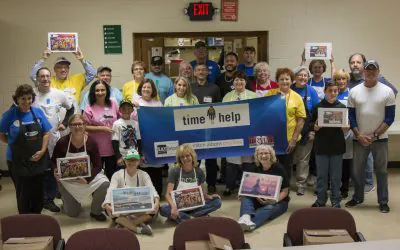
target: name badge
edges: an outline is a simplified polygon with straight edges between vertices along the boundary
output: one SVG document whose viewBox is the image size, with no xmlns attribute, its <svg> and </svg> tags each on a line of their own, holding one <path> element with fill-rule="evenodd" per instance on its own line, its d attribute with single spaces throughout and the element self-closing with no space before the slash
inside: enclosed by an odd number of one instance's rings
<svg viewBox="0 0 400 250">
<path fill-rule="evenodd" d="M 212 97 L 208 96 L 205 96 L 203 100 L 203 102 L 208 103 L 212 103 Z"/>
</svg>

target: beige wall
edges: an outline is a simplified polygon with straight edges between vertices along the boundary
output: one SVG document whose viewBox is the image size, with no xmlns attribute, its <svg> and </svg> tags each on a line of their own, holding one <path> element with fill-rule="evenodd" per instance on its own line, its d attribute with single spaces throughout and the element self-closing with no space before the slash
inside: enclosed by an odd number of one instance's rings
<svg viewBox="0 0 400 250">
<path fill-rule="evenodd" d="M 337 66 L 347 68 L 347 58 L 353 52 L 364 52 L 368 58 L 377 59 L 381 65 L 383 74 L 399 88 L 400 84 L 396 81 L 397 59 L 400 58 L 398 46 L 400 38 L 400 30 L 397 26 L 400 22 L 398 11 L 400 7 L 400 1 L 394 0 L 338 0 L 334 1 L 318 0 L 239 0 L 239 22 L 220 22 L 218 13 L 212 22 L 190 22 L 182 12 L 190 1 L 184 0 L 70 0 L 66 1 L 56 0 L 2 0 L 0 11 L 0 46 L 1 50 L 0 63 L 0 113 L 7 109 L 11 102 L 11 95 L 17 84 L 29 83 L 28 74 L 33 62 L 39 58 L 46 45 L 47 31 L 78 32 L 80 45 L 87 59 L 92 61 L 96 67 L 106 64 L 112 67 L 114 76 L 113 85 L 120 86 L 130 78 L 130 66 L 133 56 L 132 33 L 137 32 L 242 31 L 270 30 L 269 50 L 270 54 L 270 62 L 273 72 L 279 67 L 286 66 L 293 68 L 300 63 L 300 55 L 305 42 L 310 41 L 332 42 Z M 105 55 L 103 49 L 102 24 L 121 24 L 123 31 L 123 55 Z M 73 55 L 67 55 L 73 61 L 72 72 L 78 72 L 82 70 L 78 62 L 74 60 Z M 57 55 L 52 55 L 46 64 L 51 67 Z M 220 7 L 220 0 L 212 0 L 215 7 Z M 3 160 L 4 145 L 1 145 L 0 156 Z M 400 154 L 392 155 L 392 159 L 400 160 Z M 1 161 L 0 168 L 4 168 L 3 161 Z M 400 111 L 396 110 L 399 118 Z M 396 144 L 400 143 L 396 137 Z"/>
</svg>

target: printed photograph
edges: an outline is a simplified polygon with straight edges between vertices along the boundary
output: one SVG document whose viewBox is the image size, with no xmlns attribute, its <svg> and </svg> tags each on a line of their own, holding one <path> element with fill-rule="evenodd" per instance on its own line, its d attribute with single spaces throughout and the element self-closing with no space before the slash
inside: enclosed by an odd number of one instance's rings
<svg viewBox="0 0 400 250">
<path fill-rule="evenodd" d="M 247 196 L 266 199 L 278 200 L 281 187 L 282 178 L 280 176 L 261 174 L 256 173 L 244 172 L 243 174 L 241 183 L 239 191 L 239 196 Z"/>
<path fill-rule="evenodd" d="M 66 180 L 73 179 L 90 177 L 91 174 L 90 169 L 91 171 L 90 164 L 90 160 L 89 156 L 79 156 L 81 157 L 76 157 L 58 158 L 57 161 L 57 165 L 58 171 L 61 175 L 61 180 Z"/>
<path fill-rule="evenodd" d="M 172 198 L 178 209 L 178 211 L 183 211 L 192 210 L 196 208 L 201 207 L 205 205 L 205 203 L 202 190 L 200 186 L 199 187 L 172 191 L 171 194 Z"/>
<path fill-rule="evenodd" d="M 49 49 L 53 52 L 77 52 L 78 44 L 78 34 L 76 33 L 55 33 L 52 32 L 48 33 L 48 45 Z"/>
<path fill-rule="evenodd" d="M 319 127 L 348 127 L 348 110 L 347 108 L 337 109 L 323 108 L 319 108 L 318 111 L 318 123 Z"/>
<path fill-rule="evenodd" d="M 131 187 L 127 188 L 120 188 L 112 190 L 112 198 L 111 203 L 113 211 L 113 214 L 125 214 L 141 212 L 146 212 L 154 210 L 154 201 L 152 192 L 150 187 Z"/>
<path fill-rule="evenodd" d="M 305 58 L 309 60 L 316 59 L 329 60 L 331 59 L 332 49 L 332 43 L 306 43 L 305 46 Z"/>
</svg>

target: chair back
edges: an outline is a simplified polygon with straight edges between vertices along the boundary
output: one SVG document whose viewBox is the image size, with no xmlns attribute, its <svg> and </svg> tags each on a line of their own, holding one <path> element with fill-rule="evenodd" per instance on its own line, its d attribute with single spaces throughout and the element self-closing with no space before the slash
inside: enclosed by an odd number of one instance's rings
<svg viewBox="0 0 400 250">
<path fill-rule="evenodd" d="M 357 233 L 355 221 L 352 215 L 346 210 L 338 208 L 323 207 L 321 208 L 307 208 L 296 210 L 290 217 L 288 221 L 287 228 L 287 232 L 292 241 L 295 246 L 299 246 L 303 245 L 303 229 L 312 229 L 310 230 L 319 229 L 346 229 L 351 237 L 355 240 L 357 240 L 356 232 Z"/>
<path fill-rule="evenodd" d="M 94 229 L 90 229 L 79 231 L 73 234 L 68 240 L 65 247 L 66 250 L 140 250 L 140 245 L 138 240 L 135 234 L 127 229 L 107 228 L 96 228 Z"/>
<path fill-rule="evenodd" d="M 240 249 L 245 245 L 245 240 L 243 232 L 239 224 L 234 220 L 229 218 L 219 217 L 200 217 L 198 218 L 191 219 L 183 222 L 177 226 L 174 232 L 173 241 L 173 249 L 178 250 L 185 250 L 185 242 L 190 241 L 209 240 L 209 233 L 210 233 L 229 239 L 232 245 L 233 249 Z"/>
<path fill-rule="evenodd" d="M 61 240 L 61 231 L 60 226 L 58 222 L 54 217 L 46 215 L 38 214 L 21 214 L 19 215 L 14 215 L 2 218 L 0 222 L 1 226 L 2 238 L 3 242 L 10 238 L 21 237 L 32 237 L 53 236 L 54 249 L 56 248 L 58 241 Z"/>
</svg>

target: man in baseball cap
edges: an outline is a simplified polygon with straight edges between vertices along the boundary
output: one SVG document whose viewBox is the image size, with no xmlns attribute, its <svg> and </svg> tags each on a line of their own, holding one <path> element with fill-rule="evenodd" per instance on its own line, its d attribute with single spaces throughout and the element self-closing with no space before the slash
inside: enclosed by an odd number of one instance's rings
<svg viewBox="0 0 400 250">
<path fill-rule="evenodd" d="M 174 93 L 174 89 L 172 80 L 166 75 L 163 72 L 163 63 L 164 65 L 163 57 L 159 56 L 154 56 L 151 58 L 150 73 L 145 74 L 145 78 L 153 80 L 157 88 L 157 91 L 160 98 L 160 100 L 164 105 L 164 102 L 166 98 Z"/>
<path fill-rule="evenodd" d="M 216 81 L 217 76 L 221 74 L 219 67 L 217 63 L 213 61 L 208 59 L 208 52 L 206 44 L 204 41 L 198 41 L 197 43 L 196 41 L 194 48 L 195 48 L 194 53 L 196 60 L 190 61 L 190 65 L 191 63 L 193 70 L 197 64 L 200 63 L 205 64 L 207 68 L 208 72 L 207 81 L 210 83 L 215 83 Z"/>
</svg>

